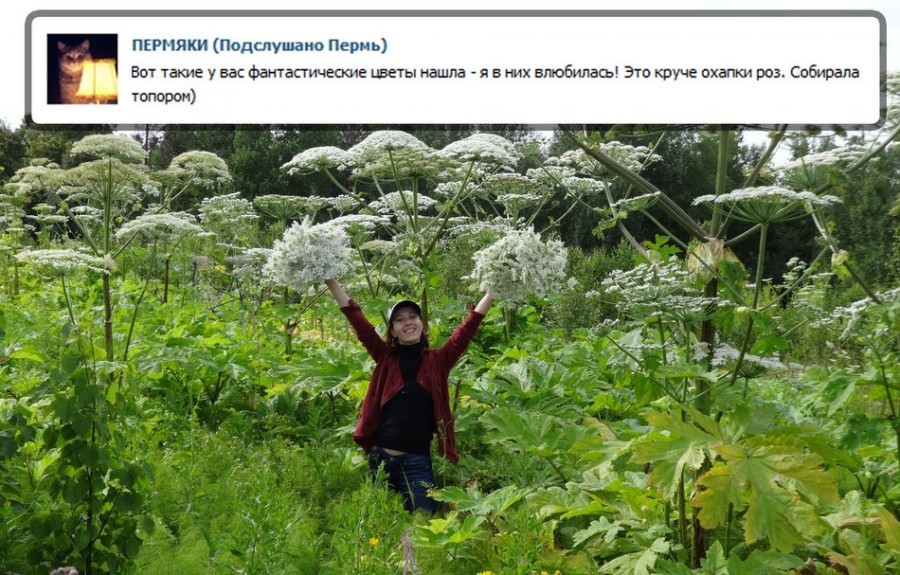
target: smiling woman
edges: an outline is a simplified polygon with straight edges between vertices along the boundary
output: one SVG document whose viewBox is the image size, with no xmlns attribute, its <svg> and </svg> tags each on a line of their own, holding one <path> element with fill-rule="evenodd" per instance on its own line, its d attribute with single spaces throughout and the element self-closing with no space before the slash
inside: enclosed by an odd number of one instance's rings
<svg viewBox="0 0 900 575">
<path fill-rule="evenodd" d="M 453 463 L 458 461 L 454 431 L 454 418 L 450 409 L 448 382 L 449 372 L 463 354 L 493 302 L 493 295 L 488 291 L 477 305 L 470 308 L 468 315 L 444 344 L 436 349 L 430 349 L 419 304 L 405 298 L 397 302 L 387 312 L 388 327 L 384 339 L 380 338 L 357 304 L 348 295 L 336 280 L 330 279 L 325 282 L 339 306 L 352 325 L 358 338 L 376 363 L 363 403 L 353 438 L 368 453 L 370 470 L 375 478 L 383 466 L 390 487 L 404 496 L 405 507 L 411 512 L 420 509 L 433 513 L 437 504 L 426 493 L 434 481 L 430 452 L 433 435 L 438 434 L 438 453 Z"/>
</svg>

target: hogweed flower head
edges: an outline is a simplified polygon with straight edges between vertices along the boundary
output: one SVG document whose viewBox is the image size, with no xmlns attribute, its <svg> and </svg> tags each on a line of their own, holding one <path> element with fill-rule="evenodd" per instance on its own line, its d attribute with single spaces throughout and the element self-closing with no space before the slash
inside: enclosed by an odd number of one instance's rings
<svg viewBox="0 0 900 575">
<path fill-rule="evenodd" d="M 151 241 L 174 239 L 184 236 L 198 234 L 204 230 L 194 222 L 194 216 L 186 213 L 159 213 L 157 214 L 144 214 L 122 225 L 116 232 L 116 238 L 120 240 L 134 236 L 140 236 Z"/>
<path fill-rule="evenodd" d="M 140 143 L 126 136 L 111 134 L 95 134 L 86 136 L 73 144 L 70 153 L 73 158 L 90 160 L 115 158 L 127 164 L 142 164 L 147 158 L 148 154 Z"/>
<path fill-rule="evenodd" d="M 31 264 L 37 268 L 40 272 L 56 276 L 64 276 L 74 272 L 87 270 L 109 275 L 114 263 L 110 257 L 99 257 L 81 251 L 70 249 L 49 249 L 45 250 L 33 250 L 20 253 L 13 256 L 19 261 Z"/>
<path fill-rule="evenodd" d="M 877 305 L 871 298 L 867 297 L 848 305 L 836 308 L 827 316 L 812 323 L 814 328 L 826 328 L 843 327 L 840 337 L 844 339 L 850 336 L 867 318 L 871 309 Z M 893 288 L 877 295 L 883 304 L 894 303 L 900 300 L 900 288 Z"/>
<path fill-rule="evenodd" d="M 383 214 L 410 214 L 416 212 L 421 213 L 436 205 L 436 200 L 421 193 L 414 193 L 408 189 L 403 191 L 397 191 L 388 193 L 369 204 L 369 208 L 378 213 Z"/>
<path fill-rule="evenodd" d="M 324 224 L 314 225 L 307 219 L 302 222 L 296 222 L 286 231 L 281 239 L 275 241 L 270 256 L 263 269 L 263 275 L 275 285 L 288 286 L 302 292 L 311 284 L 321 283 L 330 278 L 338 277 L 349 269 L 351 252 L 348 236 L 342 226 Z"/>
<path fill-rule="evenodd" d="M 450 143 L 439 152 L 440 156 L 446 158 L 451 158 L 464 163 L 472 162 L 493 165 L 510 168 L 516 165 L 517 159 L 512 153 L 503 147 L 485 138 L 478 138 L 471 137 Z"/>
<path fill-rule="evenodd" d="M 257 219 L 258 215 L 254 211 L 251 202 L 240 197 L 240 193 L 237 192 L 229 194 L 215 196 L 202 200 L 200 208 L 200 219 L 203 224 L 207 225 L 215 223 L 232 222 L 239 220 Z"/>
<path fill-rule="evenodd" d="M 358 177 L 364 177 L 374 179 L 392 179 L 396 176 L 405 177 L 435 174 L 443 168 L 434 161 L 437 159 L 434 151 L 419 139 L 403 131 L 385 130 L 373 132 L 362 141 L 348 150 L 349 161 L 354 167 L 354 174 Z"/>
<path fill-rule="evenodd" d="M 253 203 L 258 210 L 271 217 L 282 220 L 295 219 L 302 215 L 312 215 L 329 204 L 329 199 L 317 196 L 297 196 L 274 194 L 268 194 L 255 197 Z"/>
<path fill-rule="evenodd" d="M 172 159 L 167 172 L 175 176 L 178 181 L 196 186 L 203 189 L 213 190 L 230 183 L 232 179 L 227 165 L 224 160 L 214 153 L 194 150 L 183 153 Z"/>
<path fill-rule="evenodd" d="M 570 166 L 547 164 L 540 168 L 531 168 L 526 171 L 526 175 L 533 179 L 551 187 L 555 187 L 559 185 L 567 178 L 575 176 L 576 170 Z"/>
<path fill-rule="evenodd" d="M 523 300 L 531 294 L 541 296 L 559 290 L 565 277 L 567 254 L 564 244 L 558 240 L 542 241 L 540 235 L 531 229 L 511 231 L 490 246 L 477 252 L 473 256 L 475 266 L 472 276 L 478 280 L 479 289 L 483 291 L 492 291 L 497 300 L 506 305 L 512 305 Z"/>
<path fill-rule="evenodd" d="M 519 195 L 532 195 L 543 196 L 549 193 L 550 188 L 538 181 L 524 175 L 513 173 L 497 173 L 489 176 L 481 183 L 481 191 L 499 196 L 508 194 Z"/>
<path fill-rule="evenodd" d="M 830 166 L 847 166 L 859 161 L 862 157 L 866 155 L 867 151 L 863 146 L 851 145 L 825 151 L 808 154 L 796 159 L 777 166 L 776 171 L 785 172 L 800 168 L 812 168 Z"/>
<path fill-rule="evenodd" d="M 706 204 L 716 204 L 730 209 L 731 216 L 736 219 L 752 223 L 767 224 L 792 220 L 804 216 L 809 212 L 842 202 L 839 198 L 831 195 L 818 196 L 810 191 L 795 191 L 779 186 L 762 186 L 758 187 L 737 189 L 721 195 L 704 195 L 693 199 L 693 205 Z"/>
<path fill-rule="evenodd" d="M 343 170 L 351 163 L 351 155 L 345 150 L 332 146 L 323 146 L 307 149 L 295 156 L 281 167 L 290 175 L 298 174 L 303 175 L 333 169 Z"/>
<path fill-rule="evenodd" d="M 651 152 L 647 146 L 634 146 L 615 141 L 598 145 L 597 150 L 617 161 L 630 171 L 637 173 L 647 164 L 662 160 L 661 156 Z M 554 157 L 547 160 L 547 165 L 566 166 L 573 168 L 580 174 L 593 177 L 607 178 L 615 176 L 608 168 L 580 149 L 566 151 L 558 157 Z"/>
<path fill-rule="evenodd" d="M 614 270 L 600 283 L 608 297 L 616 301 L 619 309 L 632 318 L 642 320 L 652 319 L 671 321 L 694 322 L 701 321 L 709 317 L 718 305 L 729 305 L 716 298 L 704 297 L 700 290 L 692 286 L 691 274 L 680 262 L 673 258 L 666 262 L 640 264 L 629 270 Z"/>
</svg>

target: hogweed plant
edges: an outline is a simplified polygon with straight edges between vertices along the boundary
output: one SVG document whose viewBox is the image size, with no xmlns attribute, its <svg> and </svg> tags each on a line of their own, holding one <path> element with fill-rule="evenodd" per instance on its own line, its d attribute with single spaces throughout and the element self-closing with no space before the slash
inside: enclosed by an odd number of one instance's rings
<svg viewBox="0 0 900 575">
<path fill-rule="evenodd" d="M 605 284 L 621 302 L 627 286 L 645 282 L 646 299 L 636 297 L 631 304 L 624 304 L 623 311 L 657 326 L 657 360 L 645 363 L 653 354 L 635 356 L 638 366 L 680 405 L 675 410 L 681 419 L 701 426 L 716 405 L 721 411 L 715 416 L 724 422 L 730 419 L 728 403 L 735 401 L 730 391 L 738 377 L 756 377 L 785 340 L 767 314 L 767 304 L 762 299 L 767 238 L 770 227 L 809 217 L 822 234 L 825 211 L 840 200 L 820 188 L 810 191 L 796 191 L 780 185 L 759 186 L 758 182 L 764 167 L 782 139 L 784 131 L 773 131 L 770 145 L 755 168 L 751 169 L 741 189 L 728 191 L 725 176 L 732 136 L 724 129 L 719 136 L 718 175 L 714 194 L 698 197 L 694 203 L 710 206 L 713 218 L 703 227 L 665 193 L 638 174 L 646 164 L 656 160 L 651 149 L 627 148 L 565 132 L 578 149 L 547 162 L 546 177 L 554 179 L 558 187 L 572 177 L 597 179 L 607 204 L 598 206 L 588 186 L 570 179 L 569 197 L 609 216 L 607 227 L 617 227 L 631 244 L 650 261 L 643 267 L 650 276 L 630 282 L 626 273 L 610 277 Z M 689 566 L 698 567 L 709 545 L 709 529 L 728 516 L 728 526 L 741 503 L 734 498 L 724 503 L 725 512 L 714 522 L 695 509 L 688 518 L 688 499 L 697 507 L 703 499 L 721 496 L 722 484 L 701 478 L 723 460 L 728 462 L 734 455 L 713 449 L 708 455 L 681 466 L 670 477 L 674 491 L 668 491 L 678 510 L 678 541 L 690 550 Z M 657 276 L 668 265 L 630 234 L 623 214 L 630 211 L 642 212 L 687 254 L 689 272 L 685 282 L 672 282 L 672 290 L 654 299 L 654 289 L 665 289 Z M 756 234 L 760 236 L 752 293 L 746 296 L 743 268 L 728 247 Z M 660 210 L 692 238 L 693 248 L 660 223 L 651 212 Z M 748 543 L 766 535 L 774 545 L 781 546 L 776 533 L 744 523 Z M 727 327 L 740 321 L 747 326 L 736 347 L 726 346 Z M 728 239 L 725 235 L 732 219 L 754 224 L 747 232 Z M 664 347 L 675 332 L 663 328 L 670 319 L 683 327 L 675 349 Z M 884 147 L 879 144 L 864 155 L 850 154 L 857 160 L 846 170 L 857 169 Z M 763 352 L 757 363 L 748 361 L 758 348 Z M 753 404 L 746 392 L 738 404 Z M 823 233 L 836 255 L 835 241 Z M 688 497 L 688 479 L 693 482 L 693 493 Z M 629 337 L 644 339 L 640 330 Z M 693 381 L 691 396 L 683 393 Z M 622 352 L 634 354 L 623 343 Z M 678 366 L 665 364 L 676 358 Z M 727 535 L 724 548 L 727 555 L 729 544 Z M 681 391 L 673 384 L 682 381 Z"/>
</svg>

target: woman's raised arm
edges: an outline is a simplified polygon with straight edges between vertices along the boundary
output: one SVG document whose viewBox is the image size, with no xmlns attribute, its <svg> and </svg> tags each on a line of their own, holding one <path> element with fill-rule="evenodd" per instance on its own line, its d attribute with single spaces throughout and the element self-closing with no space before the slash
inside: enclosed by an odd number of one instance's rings
<svg viewBox="0 0 900 575">
<path fill-rule="evenodd" d="M 351 299 L 339 282 L 335 279 L 332 278 L 325 280 L 325 283 L 340 308 L 348 306 Z"/>
<path fill-rule="evenodd" d="M 479 314 L 486 315 L 493 303 L 493 294 L 489 289 L 485 294 L 478 304 L 476 305 L 475 310 Z"/>
</svg>

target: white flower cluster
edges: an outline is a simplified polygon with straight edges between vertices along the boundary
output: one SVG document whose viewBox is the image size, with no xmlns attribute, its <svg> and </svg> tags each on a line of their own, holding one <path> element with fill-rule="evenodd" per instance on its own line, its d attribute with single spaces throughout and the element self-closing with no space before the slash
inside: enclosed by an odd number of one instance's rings
<svg viewBox="0 0 900 575">
<path fill-rule="evenodd" d="M 476 187 L 469 181 L 465 182 L 465 189 L 463 189 L 463 182 L 459 181 L 449 181 L 440 183 L 432 190 L 432 194 L 438 198 L 445 199 L 452 199 L 458 197 L 464 197 L 470 194 Z"/>
<path fill-rule="evenodd" d="M 527 176 L 548 186 L 553 187 L 560 185 L 566 178 L 575 176 L 576 171 L 572 166 L 552 165 L 548 164 L 540 168 L 531 168 L 526 171 Z"/>
<path fill-rule="evenodd" d="M 489 176 L 482 182 L 482 190 L 496 195 L 511 194 L 533 194 L 542 196 L 550 192 L 549 188 L 541 183 L 527 176 L 515 173 L 497 173 Z"/>
<path fill-rule="evenodd" d="M 601 282 L 601 286 L 607 295 L 618 303 L 620 309 L 629 316 L 636 319 L 658 318 L 667 320 L 692 322 L 704 319 L 719 305 L 726 304 L 715 298 L 704 298 L 701 291 L 689 285 L 690 273 L 681 263 L 673 258 L 664 263 L 649 263 L 641 264 L 629 270 L 614 270 Z"/>
<path fill-rule="evenodd" d="M 867 297 L 852 303 L 848 306 L 835 308 L 828 316 L 811 324 L 814 328 L 843 327 L 841 338 L 848 338 L 865 319 L 869 309 L 876 305 L 872 298 Z M 883 303 L 900 301 L 900 288 L 895 288 L 877 295 Z"/>
<path fill-rule="evenodd" d="M 475 266 L 472 276 L 478 280 L 481 291 L 491 290 L 497 299 L 508 306 L 522 301 L 530 294 L 541 296 L 559 290 L 565 277 L 567 254 L 564 244 L 558 240 L 542 241 L 540 235 L 532 230 L 510 231 L 493 244 L 473 254 Z"/>
<path fill-rule="evenodd" d="M 302 174 L 308 174 L 334 168 L 341 170 L 348 166 L 351 160 L 351 155 L 345 150 L 332 146 L 324 146 L 307 149 L 296 155 L 288 162 L 283 165 L 282 169 L 286 169 L 289 175 Z"/>
<path fill-rule="evenodd" d="M 318 196 L 297 196 L 273 194 L 268 194 L 255 197 L 252 203 L 262 212 L 277 219 L 292 219 L 305 214 L 314 214 L 323 207 L 330 204 L 329 199 Z"/>
<path fill-rule="evenodd" d="M 448 158 L 467 163 L 471 162 L 486 163 L 506 167 L 514 167 L 518 159 L 513 154 L 500 145 L 486 139 L 483 134 L 481 138 L 471 137 L 448 144 L 439 153 L 440 157 Z"/>
<path fill-rule="evenodd" d="M 148 154 L 138 142 L 126 136 L 111 134 L 96 134 L 86 136 L 73 144 L 70 153 L 73 158 L 82 159 L 99 159 L 116 158 L 127 164 L 139 164 L 145 161 Z"/>
<path fill-rule="evenodd" d="M 430 151 L 429 147 L 421 141 L 410 134 L 402 131 L 391 130 L 375 131 L 363 140 L 346 151 L 350 158 L 348 162 L 359 170 L 373 164 L 382 162 L 387 154 L 403 151 L 426 152 Z"/>
<path fill-rule="evenodd" d="M 334 209 L 343 214 L 356 209 L 360 207 L 360 202 L 351 196 L 343 194 L 332 198 L 327 198 L 328 204 L 332 209 Z"/>
<path fill-rule="evenodd" d="M 170 240 L 189 235 L 196 235 L 203 231 L 201 227 L 195 223 L 192 215 L 184 213 L 159 213 L 157 214 L 145 214 L 123 224 L 115 233 L 117 239 L 121 241 L 132 236 L 140 236 L 151 241 Z"/>
<path fill-rule="evenodd" d="M 43 273 L 54 275 L 66 275 L 75 271 L 89 270 L 108 275 L 113 266 L 112 258 L 104 258 L 91 255 L 84 252 L 70 249 L 47 249 L 45 250 L 34 250 L 24 252 L 14 255 L 18 261 L 30 263 Z"/>
<path fill-rule="evenodd" d="M 562 186 L 569 192 L 578 196 L 592 196 L 599 195 L 605 192 L 606 188 L 605 184 L 599 180 L 591 178 L 586 178 L 574 176 L 566 176 L 561 181 Z"/>
<path fill-rule="evenodd" d="M 476 133 L 466 138 L 467 140 L 482 141 L 492 144 L 502 149 L 516 159 L 521 159 L 522 155 L 517 149 L 515 144 L 503 137 L 495 134 L 485 133 Z"/>
<path fill-rule="evenodd" d="M 504 206 L 505 210 L 510 213 L 519 213 L 521 210 L 534 207 L 540 204 L 544 197 L 540 195 L 527 193 L 516 194 L 511 192 L 510 194 L 501 194 L 496 197 L 496 201 Z"/>
<path fill-rule="evenodd" d="M 797 192 L 780 186 L 761 186 L 757 187 L 737 189 L 721 195 L 704 195 L 693 199 L 693 205 L 706 204 L 726 205 L 732 208 L 731 214 L 734 218 L 753 223 L 770 223 L 789 220 L 805 215 L 807 207 L 816 209 L 842 202 L 834 195 L 824 195 L 820 196 L 808 191 Z"/>
<path fill-rule="evenodd" d="M 231 182 L 232 178 L 227 165 L 224 160 L 214 153 L 203 151 L 187 151 L 173 158 L 167 171 L 183 183 L 190 183 L 195 186 L 205 189 L 216 189 Z"/>
<path fill-rule="evenodd" d="M 325 223 L 325 225 L 333 225 L 342 227 L 347 230 L 351 230 L 360 229 L 370 231 L 379 225 L 385 224 L 389 222 L 389 218 L 379 216 L 364 214 L 349 214 L 334 218 Z"/>
<path fill-rule="evenodd" d="M 351 252 L 348 237 L 342 226 L 323 224 L 313 226 L 308 218 L 302 222 L 296 222 L 286 231 L 281 239 L 275 241 L 269 258 L 263 268 L 263 276 L 275 285 L 288 286 L 302 292 L 311 284 L 320 283 L 327 279 L 338 277 L 349 269 Z"/>
<path fill-rule="evenodd" d="M 850 145 L 821 152 L 812 153 L 791 161 L 785 163 L 775 168 L 779 171 L 784 172 L 803 167 L 816 167 L 823 166 L 850 165 L 861 159 L 868 152 L 865 148 L 861 146 Z"/>
<path fill-rule="evenodd" d="M 348 150 L 349 154 L 353 157 L 364 156 L 374 152 L 380 155 L 389 151 L 395 151 L 407 149 L 428 149 L 427 145 L 417 138 L 406 132 L 393 130 L 374 131 L 362 141 Z"/>
<path fill-rule="evenodd" d="M 378 213 L 385 214 L 409 214 L 415 211 L 423 212 L 436 205 L 437 201 L 432 198 L 420 193 L 415 194 L 409 190 L 397 191 L 388 193 L 369 204 L 369 208 Z"/>
<path fill-rule="evenodd" d="M 211 197 L 203 200 L 199 209 L 201 222 L 206 225 L 225 222 L 232 222 L 240 220 L 247 220 L 258 219 L 259 216 L 254 212 L 251 202 L 240 197 L 240 192 Z"/>
<path fill-rule="evenodd" d="M 648 147 L 627 145 L 617 141 L 612 141 L 598 146 L 598 150 L 633 172 L 640 172 L 645 165 L 662 160 L 661 156 L 651 152 Z M 609 169 L 580 149 L 566 151 L 557 158 L 548 158 L 547 165 L 566 166 L 573 168 L 582 174 L 595 177 L 611 177 L 615 175 Z"/>
</svg>

